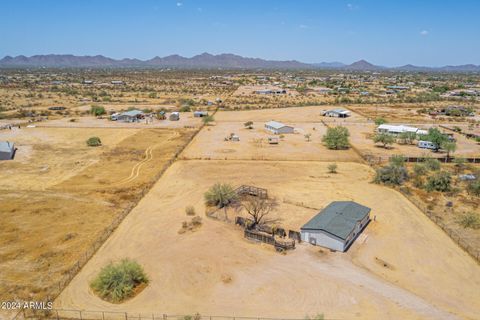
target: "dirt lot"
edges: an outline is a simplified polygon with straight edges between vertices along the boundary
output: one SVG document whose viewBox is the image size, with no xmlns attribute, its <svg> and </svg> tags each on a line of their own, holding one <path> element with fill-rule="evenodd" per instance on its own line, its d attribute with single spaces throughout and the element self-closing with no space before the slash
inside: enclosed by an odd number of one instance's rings
<svg viewBox="0 0 480 320">
<path fill-rule="evenodd" d="M 322 137 L 325 133 L 327 128 L 321 123 L 317 122 L 305 123 L 288 123 L 289 125 L 294 126 L 298 133 L 292 134 L 286 134 L 280 139 L 278 144 L 268 144 L 268 137 L 274 137 L 272 133 L 264 129 L 264 122 L 255 122 L 252 129 L 245 128 L 242 122 L 225 122 L 219 121 L 216 125 L 207 127 L 200 132 L 182 155 L 183 159 L 226 159 L 249 160 L 312 160 L 335 161 L 360 161 L 360 157 L 353 150 L 344 150 L 332 151 L 327 149 L 322 142 Z M 224 138 L 230 136 L 231 133 L 235 133 L 240 137 L 240 141 L 225 141 Z M 305 134 L 311 134 L 310 141 L 306 141 Z"/>
<path fill-rule="evenodd" d="M 135 203 L 141 193 L 179 148 L 189 140 L 195 130 L 175 129 L 145 129 L 29 128 L 0 131 L 0 140 L 14 141 L 18 149 L 15 160 L 0 162 L 0 232 L 2 236 L 0 240 L 0 300 L 5 301 L 17 298 L 25 300 L 38 300 L 51 293 L 50 286 L 56 286 L 59 279 L 77 260 L 100 234 L 123 209 Z M 101 138 L 103 146 L 95 148 L 87 147 L 85 141 L 93 135 Z"/>
<path fill-rule="evenodd" d="M 148 314 L 155 312 L 174 314 L 190 314 L 197 311 L 202 314 L 291 317 L 301 318 L 308 314 L 324 313 L 327 318 L 392 319 L 443 319 L 474 318 L 479 314 L 480 266 L 415 207 L 396 191 L 370 183 L 374 171 L 365 165 L 354 163 L 339 163 L 338 175 L 327 175 L 327 162 L 204 161 L 176 161 L 157 183 L 56 301 L 56 307 L 95 310 L 119 310 Z M 305 244 L 298 245 L 296 250 L 286 255 L 277 254 L 272 248 L 243 239 L 241 230 L 229 224 L 204 218 L 204 225 L 195 232 L 177 233 L 183 221 L 188 220 L 183 209 L 188 205 L 194 205 L 198 213 L 204 213 L 203 194 L 210 185 L 218 181 L 236 184 L 248 184 L 268 188 L 270 195 L 318 208 L 326 206 L 332 200 L 354 200 L 372 208 L 372 216 L 376 217 L 346 254 L 333 253 Z M 150 285 L 136 297 L 120 305 L 112 305 L 97 298 L 89 289 L 89 283 L 106 263 L 125 257 L 133 258 L 143 265 L 151 280 Z M 297 227 L 308 220 L 314 212 L 287 204 L 281 206 L 278 213 L 284 217 L 284 224 Z"/>
<path fill-rule="evenodd" d="M 168 120 L 168 113 L 167 116 L 167 120 L 161 120 L 153 119 L 153 121 L 147 124 L 145 120 L 134 123 L 127 123 L 119 121 L 110 121 L 106 115 L 104 119 L 98 119 L 95 117 L 70 117 L 35 123 L 36 126 L 41 127 L 57 127 L 80 128 L 154 128 L 174 128 L 195 127 L 199 127 L 201 123 L 200 118 L 194 118 L 192 113 L 181 113 L 180 120 L 176 121 L 172 121 Z M 73 122 L 70 120 L 72 119 L 76 120 Z"/>
</svg>

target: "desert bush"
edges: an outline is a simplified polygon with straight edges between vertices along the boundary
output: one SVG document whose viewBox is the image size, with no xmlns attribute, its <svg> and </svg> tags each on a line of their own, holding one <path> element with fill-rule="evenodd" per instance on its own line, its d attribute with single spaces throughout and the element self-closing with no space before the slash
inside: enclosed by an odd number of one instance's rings
<svg viewBox="0 0 480 320">
<path fill-rule="evenodd" d="M 101 141 L 99 137 L 90 137 L 86 142 L 87 145 L 91 147 L 101 146 L 102 145 Z"/>
<path fill-rule="evenodd" d="M 427 178 L 427 181 L 425 187 L 428 191 L 438 191 L 443 192 L 450 191 L 451 189 L 451 174 L 445 171 L 440 171 L 438 172 L 437 172 L 433 175 Z"/>
<path fill-rule="evenodd" d="M 120 302 L 130 297 L 134 294 L 137 287 L 143 284 L 148 284 L 148 278 L 143 269 L 137 262 L 129 259 L 124 259 L 115 264 L 111 263 L 104 267 L 99 274 L 90 285 L 91 287 L 101 298 L 111 302 Z"/>
<path fill-rule="evenodd" d="M 349 132 L 347 128 L 345 127 L 335 127 L 333 128 L 328 128 L 326 134 L 323 136 L 322 140 L 326 147 L 329 149 L 339 150 L 340 149 L 347 149 L 349 146 L 349 142 L 348 138 L 349 136 Z"/>
<path fill-rule="evenodd" d="M 202 120 L 205 125 L 207 125 L 212 122 L 214 121 L 214 119 L 213 115 L 208 115 L 204 117 L 203 116 Z"/>
<path fill-rule="evenodd" d="M 338 168 L 337 164 L 333 163 L 331 164 L 329 164 L 327 168 L 328 168 L 328 172 L 331 173 L 337 173 L 337 166 Z"/>
<path fill-rule="evenodd" d="M 480 215 L 473 212 L 469 212 L 464 214 L 459 218 L 458 222 L 461 226 L 465 228 L 480 229 Z"/>
<path fill-rule="evenodd" d="M 376 183 L 381 183 L 389 185 L 401 185 L 404 181 L 408 179 L 408 175 L 407 171 L 405 167 L 393 166 L 394 165 L 389 165 L 382 168 L 376 170 L 376 175 L 374 181 Z"/>
<path fill-rule="evenodd" d="M 427 173 L 428 170 L 426 166 L 422 164 L 416 163 L 413 168 L 414 175 L 418 177 L 423 176 Z"/>
<path fill-rule="evenodd" d="M 179 111 L 182 112 L 189 112 L 191 111 L 191 107 L 188 105 L 182 105 L 184 106 L 180 107 Z"/>
<path fill-rule="evenodd" d="M 195 209 L 193 206 L 187 206 L 185 209 L 185 211 L 186 215 L 193 216 L 196 214 Z"/>
<path fill-rule="evenodd" d="M 99 106 L 93 105 L 95 106 L 91 106 L 90 112 L 95 116 L 99 116 L 105 114 L 106 112 L 104 107 L 103 106 Z"/>
<path fill-rule="evenodd" d="M 202 223 L 202 218 L 200 216 L 196 216 L 192 218 L 191 222 L 193 226 L 200 226 Z"/>
<path fill-rule="evenodd" d="M 426 160 L 425 158 L 424 164 L 428 170 L 432 171 L 436 171 L 440 170 L 441 166 L 441 164 L 439 160 L 431 158 L 427 158 Z"/>
<path fill-rule="evenodd" d="M 402 155 L 393 155 L 389 158 L 389 162 L 391 166 L 402 167 L 404 167 L 406 162 L 406 158 Z"/>
<path fill-rule="evenodd" d="M 374 121 L 377 126 L 387 123 L 387 121 L 383 118 L 379 117 L 380 118 L 376 118 Z"/>
<path fill-rule="evenodd" d="M 459 172 L 463 171 L 466 167 L 466 159 L 461 157 L 456 157 L 453 161 L 456 171 Z"/>
<path fill-rule="evenodd" d="M 468 183 L 467 188 L 467 192 L 472 195 L 476 196 L 480 196 L 480 181 L 477 177 L 477 180 L 472 181 Z"/>
<path fill-rule="evenodd" d="M 252 121 L 248 121 L 244 123 L 244 127 L 248 129 L 253 129 L 253 123 Z"/>
</svg>

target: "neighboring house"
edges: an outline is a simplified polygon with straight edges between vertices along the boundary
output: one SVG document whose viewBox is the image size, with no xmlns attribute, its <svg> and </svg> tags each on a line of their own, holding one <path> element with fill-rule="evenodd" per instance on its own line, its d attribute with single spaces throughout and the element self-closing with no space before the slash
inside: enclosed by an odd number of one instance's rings
<svg viewBox="0 0 480 320">
<path fill-rule="evenodd" d="M 141 119 L 144 118 L 144 114 L 142 111 L 138 110 L 133 110 L 125 112 L 124 112 L 117 115 L 116 116 L 117 121 L 128 122 L 137 122 Z M 111 118 L 112 120 L 114 119 L 113 114 Z"/>
<path fill-rule="evenodd" d="M 180 118 L 180 113 L 178 112 L 172 112 L 169 117 L 169 120 L 172 121 L 178 121 Z"/>
<path fill-rule="evenodd" d="M 301 228 L 301 239 L 312 244 L 343 252 L 346 251 L 370 220 L 370 213 L 371 209 L 352 201 L 334 201 L 321 211 Z"/>
<path fill-rule="evenodd" d="M 270 121 L 266 123 L 265 124 L 265 129 L 275 134 L 281 134 L 294 133 L 294 127 L 285 125 L 285 124 L 275 121 Z"/>
<path fill-rule="evenodd" d="M 194 117 L 204 117 L 208 116 L 208 111 L 195 111 L 194 113 Z"/>
<path fill-rule="evenodd" d="M 382 124 L 377 127 L 377 131 L 380 133 L 388 133 L 393 135 L 397 135 L 406 132 L 411 132 L 415 133 L 419 135 L 424 135 L 428 134 L 428 131 L 416 128 L 417 127 L 413 127 L 402 125 L 394 125 Z"/>
<path fill-rule="evenodd" d="M 12 160 L 14 157 L 16 149 L 15 148 L 14 143 L 6 141 L 0 141 L 0 160 Z"/>
<path fill-rule="evenodd" d="M 350 116 L 350 112 L 349 110 L 341 109 L 335 109 L 331 110 L 328 110 L 324 112 L 323 111 L 323 116 L 345 118 Z"/>
</svg>

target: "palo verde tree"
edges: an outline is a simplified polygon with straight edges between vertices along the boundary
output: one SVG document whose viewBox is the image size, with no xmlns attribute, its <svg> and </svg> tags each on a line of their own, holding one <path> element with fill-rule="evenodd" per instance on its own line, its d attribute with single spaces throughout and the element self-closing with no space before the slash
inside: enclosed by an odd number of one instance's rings
<svg viewBox="0 0 480 320">
<path fill-rule="evenodd" d="M 427 134 L 426 135 L 422 135 L 421 138 L 423 140 L 432 142 L 436 147 L 436 151 L 440 150 L 441 145 L 447 141 L 448 141 L 448 136 L 442 133 L 439 129 L 435 128 L 430 128 Z"/>
<path fill-rule="evenodd" d="M 222 183 L 215 183 L 204 195 L 205 203 L 210 206 L 216 206 L 220 208 L 224 208 L 225 214 L 225 218 L 228 219 L 227 212 L 227 206 L 232 203 L 237 199 L 237 195 L 234 189 L 230 184 Z"/>
<path fill-rule="evenodd" d="M 326 133 L 323 137 L 322 140 L 325 145 L 328 149 L 340 150 L 341 149 L 347 149 L 349 146 L 349 142 L 348 138 L 350 133 L 346 127 L 338 126 L 339 127 L 328 128 Z"/>
<path fill-rule="evenodd" d="M 391 134 L 385 133 L 378 133 L 373 137 L 374 143 L 381 143 L 383 146 L 383 148 L 387 148 L 388 145 L 392 145 L 395 141 L 395 139 Z"/>
<path fill-rule="evenodd" d="M 450 158 L 451 153 L 454 153 L 456 150 L 456 144 L 454 141 L 450 141 L 446 140 L 448 141 L 443 141 L 440 146 L 440 148 L 446 152 L 447 152 L 447 159 Z"/>
</svg>

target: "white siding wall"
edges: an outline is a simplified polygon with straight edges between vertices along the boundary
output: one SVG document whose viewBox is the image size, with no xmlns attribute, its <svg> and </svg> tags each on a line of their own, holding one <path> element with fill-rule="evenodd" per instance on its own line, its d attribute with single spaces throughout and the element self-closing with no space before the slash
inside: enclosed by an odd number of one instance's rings
<svg viewBox="0 0 480 320">
<path fill-rule="evenodd" d="M 320 231 L 314 231 L 308 230 L 310 231 L 301 231 L 302 241 L 309 242 L 310 242 L 311 238 L 315 239 L 316 243 L 316 245 L 332 249 L 338 251 L 344 251 L 344 245 L 343 241 L 334 238 Z"/>
</svg>

